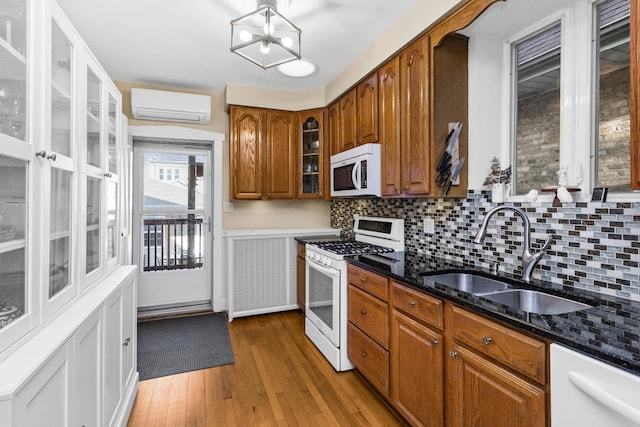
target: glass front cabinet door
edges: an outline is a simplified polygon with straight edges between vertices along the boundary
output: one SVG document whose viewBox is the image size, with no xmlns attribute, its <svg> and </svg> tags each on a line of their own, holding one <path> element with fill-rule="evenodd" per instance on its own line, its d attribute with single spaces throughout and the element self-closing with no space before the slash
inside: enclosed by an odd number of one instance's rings
<svg viewBox="0 0 640 427">
<path fill-rule="evenodd" d="M 28 14 L 29 2 L 25 0 L 3 0 L 0 4 L 0 64 L 0 352 L 28 331 L 31 323 L 32 309 L 28 287 L 29 275 L 28 260 L 30 231 L 27 210 L 32 177 L 33 151 L 30 142 L 30 116 L 28 71 L 32 52 L 28 52 L 30 33 Z"/>
<path fill-rule="evenodd" d="M 297 198 L 306 199 L 320 199 L 324 197 L 323 179 L 324 161 L 323 133 L 324 115 L 323 110 L 314 110 L 300 113 L 298 122 L 301 147 L 299 154 L 299 163 L 298 167 L 300 179 L 299 180 Z"/>
</svg>

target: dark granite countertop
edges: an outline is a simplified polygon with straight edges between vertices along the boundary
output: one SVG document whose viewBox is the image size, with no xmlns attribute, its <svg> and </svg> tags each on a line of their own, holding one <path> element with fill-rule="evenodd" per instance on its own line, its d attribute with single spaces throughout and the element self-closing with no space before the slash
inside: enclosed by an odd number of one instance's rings
<svg viewBox="0 0 640 427">
<path fill-rule="evenodd" d="M 625 299 L 608 296 L 548 282 L 533 281 L 529 284 L 520 281 L 519 278 L 505 273 L 499 273 L 499 277 L 520 288 L 538 290 L 586 303 L 595 307 L 566 314 L 556 315 L 540 315 L 511 309 L 501 304 L 434 282 L 421 273 L 450 272 L 469 271 L 489 277 L 493 277 L 488 270 L 465 264 L 461 264 L 417 253 L 405 252 L 397 254 L 401 257 L 393 268 L 377 261 L 375 256 L 365 255 L 347 257 L 348 262 L 384 275 L 392 279 L 438 297 L 452 301 L 461 306 L 559 343 L 560 343 L 640 376 L 640 303 Z"/>
</svg>

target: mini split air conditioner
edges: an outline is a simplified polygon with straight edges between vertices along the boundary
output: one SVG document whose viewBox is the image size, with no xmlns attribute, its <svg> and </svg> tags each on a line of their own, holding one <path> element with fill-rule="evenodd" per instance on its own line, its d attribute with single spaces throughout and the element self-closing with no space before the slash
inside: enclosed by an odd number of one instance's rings
<svg viewBox="0 0 640 427">
<path fill-rule="evenodd" d="M 136 88 L 132 88 L 131 92 L 132 114 L 135 119 L 203 124 L 209 124 L 211 121 L 211 97 L 206 95 L 174 92 Z"/>
</svg>

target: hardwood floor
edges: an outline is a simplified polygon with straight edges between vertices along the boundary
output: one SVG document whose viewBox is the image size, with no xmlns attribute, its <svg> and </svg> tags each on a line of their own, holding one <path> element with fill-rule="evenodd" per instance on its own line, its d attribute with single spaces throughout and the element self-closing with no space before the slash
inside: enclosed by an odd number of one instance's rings
<svg viewBox="0 0 640 427">
<path fill-rule="evenodd" d="M 289 312 L 235 319 L 228 325 L 235 358 L 235 364 L 154 379 L 141 381 L 138 394 L 128 423 L 128 427 L 151 426 L 350 426 L 404 426 L 367 387 L 354 371 L 337 373 L 304 334 L 304 317 L 299 311 Z"/>
</svg>

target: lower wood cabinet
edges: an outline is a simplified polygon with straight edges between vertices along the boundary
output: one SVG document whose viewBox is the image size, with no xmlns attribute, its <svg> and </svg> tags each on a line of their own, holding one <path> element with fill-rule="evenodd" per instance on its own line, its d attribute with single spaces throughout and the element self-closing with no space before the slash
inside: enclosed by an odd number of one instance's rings
<svg viewBox="0 0 640 427">
<path fill-rule="evenodd" d="M 305 311 L 306 273 L 306 262 L 305 258 L 306 254 L 306 248 L 304 243 L 298 243 L 297 246 L 296 269 L 297 277 L 296 281 L 297 295 L 297 299 L 296 299 L 298 307 L 302 310 L 303 314 Z"/>
<path fill-rule="evenodd" d="M 399 311 L 394 310 L 391 319 L 391 380 L 392 386 L 391 401 L 395 408 L 414 426 L 425 426 L 442 427 L 444 417 L 444 378 L 443 362 L 444 342 L 442 335 Z"/>
<path fill-rule="evenodd" d="M 348 264 L 348 356 L 358 371 L 412 426 L 453 427 L 541 427 L 549 425 L 548 406 L 549 381 L 548 376 L 548 343 L 534 338 L 512 328 L 400 283 L 390 282 L 388 278 L 359 267 Z"/>
</svg>

